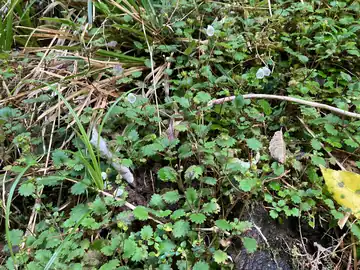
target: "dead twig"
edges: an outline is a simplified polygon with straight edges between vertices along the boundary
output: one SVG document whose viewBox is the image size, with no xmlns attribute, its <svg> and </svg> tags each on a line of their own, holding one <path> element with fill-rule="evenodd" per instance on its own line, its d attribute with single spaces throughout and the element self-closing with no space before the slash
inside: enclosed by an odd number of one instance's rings
<svg viewBox="0 0 360 270">
<path fill-rule="evenodd" d="M 271 0 L 268 0 L 268 6 L 270 17 L 272 17 L 272 13 L 271 4 Z"/>
<path fill-rule="evenodd" d="M 280 175 L 279 176 L 270 178 L 263 181 L 263 183 L 266 183 L 271 181 L 280 179 L 285 176 L 289 173 L 290 173 L 291 170 L 288 170 L 286 171 Z"/>
<path fill-rule="evenodd" d="M 351 240 L 354 245 L 353 246 L 353 255 L 354 259 L 353 268 L 354 270 L 358 269 L 357 251 L 357 249 L 356 240 L 353 233 L 351 233 Z M 351 253 L 350 251 L 349 257 L 351 257 Z M 349 258 L 350 263 L 351 262 L 351 258 Z"/>
<path fill-rule="evenodd" d="M 215 227 L 207 228 L 197 228 L 195 229 L 196 231 L 209 232 L 219 233 L 220 229 L 218 227 L 214 226 Z M 230 236 L 232 235 L 228 232 L 224 231 L 223 232 L 226 236 Z"/>
<path fill-rule="evenodd" d="M 285 101 L 293 102 L 309 106 L 327 110 L 331 111 L 338 114 L 356 118 L 360 118 L 360 114 L 346 111 L 335 107 L 324 104 L 321 103 L 308 101 L 297 98 L 292 97 L 275 95 L 263 94 L 246 94 L 241 96 L 245 99 L 275 99 Z M 235 96 L 229 96 L 231 97 L 226 97 L 210 101 L 208 104 L 209 107 L 217 104 L 221 104 L 227 102 L 232 101 L 237 97 Z"/>
</svg>

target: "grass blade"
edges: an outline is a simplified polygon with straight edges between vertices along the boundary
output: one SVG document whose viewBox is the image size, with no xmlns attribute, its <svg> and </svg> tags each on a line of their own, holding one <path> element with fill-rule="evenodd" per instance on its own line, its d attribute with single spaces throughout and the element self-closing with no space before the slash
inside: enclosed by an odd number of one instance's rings
<svg viewBox="0 0 360 270">
<path fill-rule="evenodd" d="M 8 51 L 11 50 L 12 43 L 13 39 L 13 13 L 11 12 L 8 16 L 6 20 L 6 24 L 5 39 L 5 43 L 4 50 Z"/>
<path fill-rule="evenodd" d="M 22 177 L 25 173 L 33 164 L 34 163 L 31 163 L 26 166 L 16 178 L 9 192 L 6 205 L 5 219 L 6 225 L 5 223 L 5 228 L 6 238 L 10 253 L 13 260 L 14 265 L 15 263 L 15 258 L 12 249 L 12 244 L 10 238 L 10 209 L 13 196 L 16 188 L 18 184 Z"/>
<path fill-rule="evenodd" d="M 87 2 L 87 6 L 88 20 L 88 21 L 90 28 L 93 22 L 93 5 L 92 0 L 88 0 Z"/>
<path fill-rule="evenodd" d="M 91 160 L 91 164 L 89 163 L 91 167 L 87 167 L 87 169 L 92 177 L 93 182 L 98 189 L 103 190 L 104 186 L 104 182 L 101 176 L 101 171 L 100 164 L 98 161 L 97 157 L 100 154 L 96 155 L 91 144 L 88 136 L 87 133 L 80 120 L 76 113 L 66 99 L 60 92 L 55 89 L 53 85 L 51 85 L 47 84 L 51 90 L 53 90 L 60 98 L 64 103 L 68 109 L 71 115 L 73 116 L 80 131 L 80 135 L 79 133 L 80 138 L 83 142 L 89 154 Z"/>
<path fill-rule="evenodd" d="M 96 54 L 101 56 L 112 57 L 116 58 L 122 61 L 123 62 L 132 62 L 144 64 L 145 59 L 143 58 L 134 57 L 119 53 L 108 51 L 102 49 L 98 49 L 100 50 L 97 50 Z"/>
</svg>

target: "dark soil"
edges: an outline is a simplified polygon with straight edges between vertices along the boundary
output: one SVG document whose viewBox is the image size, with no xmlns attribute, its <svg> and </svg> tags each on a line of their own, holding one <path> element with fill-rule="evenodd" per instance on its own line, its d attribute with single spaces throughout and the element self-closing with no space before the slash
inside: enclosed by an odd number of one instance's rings
<svg viewBox="0 0 360 270">
<path fill-rule="evenodd" d="M 258 246 L 258 250 L 252 254 L 248 254 L 242 244 L 240 239 L 235 241 L 230 253 L 236 265 L 235 269 L 240 270 L 275 270 L 280 269 L 285 270 L 298 269 L 293 263 L 294 258 L 291 255 L 291 250 L 295 247 L 301 250 L 300 243 L 305 242 L 305 246 L 308 252 L 316 252 L 314 245 L 315 242 L 320 243 L 324 246 L 328 246 L 330 244 L 330 238 L 325 237 L 325 229 L 320 226 L 313 228 L 301 221 L 301 235 L 299 229 L 299 219 L 295 218 L 287 219 L 281 224 L 271 218 L 265 208 L 260 204 L 256 203 L 246 209 L 241 219 L 252 221 L 255 226 L 252 230 L 246 232 L 243 236 L 251 237 L 257 240 Z"/>
<path fill-rule="evenodd" d="M 279 224 L 270 217 L 264 207 L 259 204 L 254 204 L 253 206 L 247 207 L 249 209 L 245 209 L 244 214 L 241 218 L 243 220 L 248 220 L 253 222 L 259 229 L 253 228 L 242 236 L 252 237 L 257 240 L 258 246 L 258 250 L 252 254 L 248 254 L 242 245 L 240 239 L 235 242 L 235 248 L 230 251 L 236 266 L 235 269 L 242 270 L 264 270 L 262 269 L 275 270 L 279 269 L 286 270 L 294 269 L 292 267 L 291 256 L 285 251 L 289 248 L 285 245 L 285 241 L 289 247 L 295 244 L 295 236 L 294 232 L 290 230 L 287 224 Z"/>
<path fill-rule="evenodd" d="M 152 195 L 153 195 L 152 181 L 150 176 L 148 174 L 152 172 L 148 172 L 140 171 L 142 172 L 138 172 L 135 176 L 135 183 L 136 183 L 133 188 L 129 185 L 124 189 L 128 192 L 128 196 L 127 201 L 132 204 L 135 205 L 141 205 L 146 206 L 150 200 Z"/>
<path fill-rule="evenodd" d="M 4 265 L 6 260 L 8 256 L 8 254 L 7 254 L 3 251 L 6 244 L 5 243 L 0 241 L 0 265 Z"/>
</svg>

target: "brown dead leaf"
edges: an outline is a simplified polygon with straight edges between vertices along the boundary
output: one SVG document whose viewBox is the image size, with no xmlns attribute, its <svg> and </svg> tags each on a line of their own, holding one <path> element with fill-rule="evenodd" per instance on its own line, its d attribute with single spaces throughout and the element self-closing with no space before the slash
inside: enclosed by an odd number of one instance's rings
<svg viewBox="0 0 360 270">
<path fill-rule="evenodd" d="M 343 229 L 345 225 L 351 214 L 352 213 L 348 212 L 346 213 L 345 213 L 344 217 L 338 220 L 338 223 L 337 223 L 340 229 Z"/>
<path fill-rule="evenodd" d="M 231 245 L 231 241 L 228 237 L 228 239 L 221 239 L 220 242 L 221 245 L 226 248 L 230 246 Z"/>
<path fill-rule="evenodd" d="M 284 141 L 283 136 L 282 130 L 276 131 L 270 142 L 269 149 L 271 156 L 272 157 L 277 161 L 283 164 L 285 162 L 286 158 L 286 146 Z"/>
</svg>

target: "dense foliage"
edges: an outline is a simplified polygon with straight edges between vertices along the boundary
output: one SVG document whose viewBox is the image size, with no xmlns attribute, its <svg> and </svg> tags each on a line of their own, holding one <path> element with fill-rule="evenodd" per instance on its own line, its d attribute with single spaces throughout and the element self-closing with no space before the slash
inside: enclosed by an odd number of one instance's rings
<svg viewBox="0 0 360 270">
<path fill-rule="evenodd" d="M 358 1 L 275 1 L 269 6 L 267 1 L 116 1 L 93 1 L 93 23 L 86 3 L 79 1 L 61 1 L 38 4 L 33 1 L 12 1 L 3 13 L 0 28 L 0 76 L 2 80 L 0 118 L 1 178 L 3 182 L 4 241 L 4 269 L 234 269 L 230 251 L 236 240 L 241 240 L 240 247 L 251 253 L 267 248 L 248 233 L 256 226 L 244 213 L 255 203 L 263 205 L 272 219 L 283 224 L 289 217 L 313 228 L 324 227 L 335 239 L 331 246 L 342 240 L 344 249 L 334 248 L 333 265 L 349 263 L 340 255 L 345 252 L 355 267 L 359 254 L 360 223 L 351 215 L 339 237 L 336 223 L 344 218 L 347 209 L 335 203 L 325 185 L 319 166 L 359 171 L 360 120 L 314 107 L 280 100 L 243 98 L 249 93 L 288 96 L 321 103 L 360 114 L 360 63 L 359 59 L 360 5 Z M 275 159 L 269 150 L 270 139 L 280 129 L 286 145 L 285 161 Z M 236 96 L 233 101 L 209 105 L 213 99 Z M 131 168 L 135 180 L 133 184 L 125 176 L 124 168 Z M 293 252 L 293 260 L 304 266 L 307 259 Z M 100 132 L 95 139 L 93 128 Z"/>
</svg>

